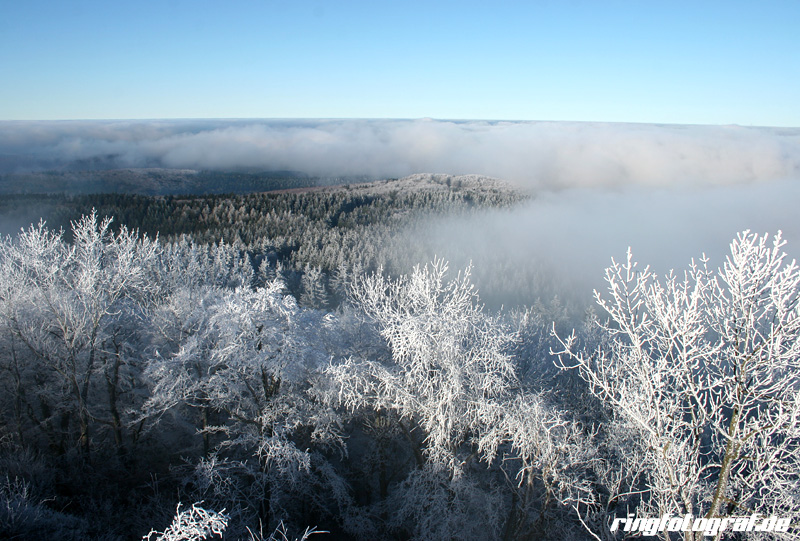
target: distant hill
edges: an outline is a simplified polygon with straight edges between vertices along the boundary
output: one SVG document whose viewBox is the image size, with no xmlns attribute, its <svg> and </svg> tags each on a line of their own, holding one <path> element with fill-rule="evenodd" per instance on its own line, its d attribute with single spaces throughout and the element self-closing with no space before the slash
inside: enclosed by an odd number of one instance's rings
<svg viewBox="0 0 800 541">
<path fill-rule="evenodd" d="M 480 193 L 485 192 L 500 191 L 512 193 L 520 189 L 505 181 L 481 175 L 458 175 L 423 173 L 410 175 L 399 179 L 389 179 L 322 186 L 312 189 L 315 191 L 336 192 L 344 188 L 353 194 L 364 195 L 384 195 L 393 193 L 401 193 L 406 194 L 427 191 L 443 192 L 453 190 L 467 189 Z"/>
<path fill-rule="evenodd" d="M 71 195 L 101 193 L 120 193 L 144 195 L 195 195 L 232 193 L 239 194 L 317 186 L 331 181 L 308 176 L 304 174 L 290 171 L 242 172 L 230 172 L 183 169 L 145 168 L 124 169 L 11 173 L 0 174 L 0 194 L 66 194 Z"/>
<path fill-rule="evenodd" d="M 281 234 L 250 222 L 266 213 L 280 210 L 328 223 L 345 224 L 353 211 L 358 223 L 383 223 L 392 216 L 404 215 L 415 209 L 444 213 L 460 208 L 504 206 L 527 197 L 519 188 L 500 180 L 476 175 L 417 174 L 399 179 L 347 182 L 342 179 L 321 179 L 285 173 L 224 173 L 205 171 L 154 169 L 125 169 L 99 172 L 69 173 L 33 173 L 0 175 L 0 235 L 13 233 L 43 218 L 57 230 L 60 226 L 69 231 L 69 223 L 95 208 L 101 215 L 115 216 L 117 225 L 122 223 L 150 234 L 171 235 L 209 233 L 203 240 L 212 242 L 242 236 L 253 238 Z M 239 209 L 256 212 L 242 223 Z M 229 207 L 235 207 L 237 216 L 229 215 Z"/>
</svg>

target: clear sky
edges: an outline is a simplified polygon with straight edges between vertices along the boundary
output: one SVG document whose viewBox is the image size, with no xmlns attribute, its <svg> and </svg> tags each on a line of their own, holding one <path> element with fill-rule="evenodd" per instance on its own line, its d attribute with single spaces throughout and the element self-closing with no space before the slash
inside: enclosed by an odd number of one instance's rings
<svg viewBox="0 0 800 541">
<path fill-rule="evenodd" d="M 240 1 L 0 0 L 0 119 L 285 118 L 413 118 L 551 120 L 800 126 L 800 1 L 590 1 L 471 2 L 278 0 Z"/>
</svg>

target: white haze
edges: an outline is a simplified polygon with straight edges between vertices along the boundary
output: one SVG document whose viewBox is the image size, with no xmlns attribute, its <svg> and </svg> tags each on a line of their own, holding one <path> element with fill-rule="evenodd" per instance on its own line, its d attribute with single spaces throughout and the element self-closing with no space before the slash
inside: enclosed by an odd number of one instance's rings
<svg viewBox="0 0 800 541">
<path fill-rule="evenodd" d="M 747 229 L 760 234 L 782 232 L 787 244 L 784 249 L 793 258 L 800 258 L 800 181 L 775 181 L 724 187 L 646 188 L 635 186 L 612 190 L 578 189 L 542 193 L 529 203 L 516 209 L 488 211 L 478 218 L 462 219 L 434 219 L 426 224 L 427 234 L 411 233 L 426 244 L 426 252 L 447 258 L 456 269 L 472 262 L 481 293 L 491 305 L 529 303 L 539 297 L 546 300 L 556 294 L 581 306 L 590 300 L 592 289 L 604 290 L 603 272 L 613 258 L 623 262 L 629 246 L 641 269 L 646 264 L 662 276 L 670 269 L 681 271 L 704 254 L 710 258 L 710 266 L 715 269 L 723 264 L 731 241 L 737 233 Z"/>
<path fill-rule="evenodd" d="M 18 156 L 65 164 L 75 160 L 107 159 L 120 167 L 158 166 L 171 168 L 293 170 L 315 176 L 334 177 L 361 175 L 382 178 L 429 172 L 488 175 L 536 188 L 601 187 L 635 185 L 666 186 L 678 183 L 722 185 L 799 177 L 800 169 L 800 129 L 754 128 L 735 126 L 691 126 L 558 122 L 441 121 L 425 119 L 418 120 L 122 121 L 0 122 L 0 156 Z"/>
<path fill-rule="evenodd" d="M 748 228 L 760 232 L 784 231 L 790 254 L 800 254 L 800 129 L 729 126 L 689 126 L 595 123 L 448 121 L 424 120 L 349 120 L 0 122 L 0 157 L 7 171 L 20 162 L 46 169 L 93 158 L 117 167 L 154 167 L 231 170 L 237 169 L 290 170 L 328 178 L 352 175 L 379 178 L 399 177 L 414 173 L 480 174 L 511 181 L 530 190 L 536 197 L 529 205 L 510 211 L 488 212 L 481 220 L 433 220 L 421 231 L 410 232 L 430 252 L 452 257 L 455 267 L 473 259 L 478 277 L 492 275 L 495 283 L 508 277 L 508 287 L 485 291 L 503 301 L 525 286 L 533 296 L 551 291 L 587 298 L 592 287 L 602 287 L 602 270 L 613 256 L 621 259 L 630 245 L 637 260 L 653 264 L 661 272 L 673 267 L 681 268 L 704 251 L 719 265 L 735 232 Z"/>
</svg>

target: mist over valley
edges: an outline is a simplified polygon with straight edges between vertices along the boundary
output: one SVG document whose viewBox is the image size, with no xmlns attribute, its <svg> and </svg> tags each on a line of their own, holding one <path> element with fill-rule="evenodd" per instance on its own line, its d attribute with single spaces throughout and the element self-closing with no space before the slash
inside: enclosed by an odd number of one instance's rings
<svg viewBox="0 0 800 541">
<path fill-rule="evenodd" d="M 800 163 L 800 129 L 607 123 L 415 120 L 216 120 L 0 122 L 0 193 L 191 195 L 260 192 L 347 185 L 427 173 L 444 177 L 472 174 L 503 181 L 508 190 L 520 192 L 521 202 L 511 207 L 459 216 L 431 212 L 424 224 L 404 225 L 396 230 L 397 249 L 417 256 L 405 258 L 406 269 L 392 268 L 395 275 L 439 255 L 461 269 L 472 261 L 477 284 L 491 305 L 529 303 L 541 295 L 588 299 L 592 288 L 602 286 L 602 272 L 612 256 L 620 259 L 630 246 L 638 259 L 663 273 L 671 268 L 680 269 L 705 252 L 719 265 L 730 241 L 738 231 L 783 232 L 791 254 L 797 254 Z M 0 232 L 9 234 L 39 219 L 34 205 L 11 209 L 10 203 L 1 215 Z M 415 184 L 393 181 L 389 190 L 403 192 Z M 378 183 L 362 192 L 381 194 Z M 68 219 L 61 215 L 58 226 L 68 226 Z M 508 275 L 505 288 L 496 276 Z M 495 276 L 490 285 L 482 276 Z"/>
</svg>

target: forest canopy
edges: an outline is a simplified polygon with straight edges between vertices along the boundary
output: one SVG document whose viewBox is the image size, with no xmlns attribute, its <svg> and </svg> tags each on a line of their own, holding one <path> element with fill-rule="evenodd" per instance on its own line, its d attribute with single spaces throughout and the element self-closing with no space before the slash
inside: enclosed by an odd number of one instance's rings
<svg viewBox="0 0 800 541">
<path fill-rule="evenodd" d="M 786 255 L 782 234 L 738 233 L 725 260 L 697 259 L 665 276 L 638 264 L 630 251 L 623 262 L 611 261 L 593 307 L 541 295 L 510 305 L 483 302 L 493 284 L 539 278 L 541 274 L 502 272 L 476 288 L 477 266 L 458 266 L 424 252 L 423 235 L 431 214 L 473 218 L 488 209 L 511 209 L 531 198 L 489 178 L 432 176 L 305 191 L 219 196 L 138 196 L 118 194 L 51 198 L 51 215 L 64 229 L 40 222 L 0 241 L 0 459 L 6 476 L 0 480 L 0 532 L 12 538 L 104 539 L 181 538 L 263 539 L 309 535 L 314 527 L 334 539 L 621 539 L 627 533 L 611 528 L 618 517 L 671 515 L 715 518 L 758 514 L 793 517 L 800 485 L 800 271 Z M 420 237 L 397 238 L 399 228 L 420 232 Z M 703 532 L 683 532 L 686 539 L 703 539 Z"/>
</svg>

